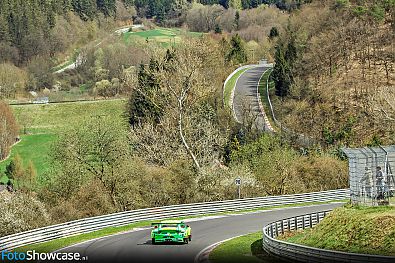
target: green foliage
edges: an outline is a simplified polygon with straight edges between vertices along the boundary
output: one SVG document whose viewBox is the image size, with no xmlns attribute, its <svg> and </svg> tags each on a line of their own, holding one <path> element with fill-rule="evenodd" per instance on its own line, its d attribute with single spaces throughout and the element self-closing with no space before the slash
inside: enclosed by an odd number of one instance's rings
<svg viewBox="0 0 395 263">
<path fill-rule="evenodd" d="M 276 47 L 275 60 L 275 65 L 273 70 L 272 79 L 274 80 L 275 84 L 276 91 L 276 95 L 281 97 L 285 97 L 289 95 L 291 86 L 293 82 L 290 65 L 290 63 L 287 59 L 286 52 L 288 51 L 284 50 L 284 46 L 280 44 Z"/>
<path fill-rule="evenodd" d="M 237 34 L 233 36 L 232 37 L 230 41 L 230 49 L 228 53 L 227 54 L 226 59 L 228 62 L 232 62 L 236 64 L 239 64 L 247 62 L 247 54 L 245 49 L 243 39 L 242 41 L 241 37 Z"/>
<path fill-rule="evenodd" d="M 243 146 L 237 151 L 233 151 L 231 155 L 231 165 L 240 164 L 250 169 L 254 172 L 255 177 L 262 185 L 265 192 L 269 195 L 277 195 L 292 192 L 287 182 L 292 181 L 293 173 L 292 165 L 296 157 L 296 152 L 284 145 L 282 143 L 279 137 L 273 137 L 270 135 L 262 135 L 257 141 L 249 143 Z"/>
<path fill-rule="evenodd" d="M 0 203 L 0 211 L 2 211 L 0 214 L 0 235 L 3 236 L 38 228 L 47 225 L 51 224 L 51 219 L 43 203 L 36 199 L 37 198 L 19 191 L 18 194 L 12 194 L 5 192 L 0 193 L 1 202 Z"/>
<path fill-rule="evenodd" d="M 381 138 L 376 134 L 374 134 L 370 141 L 367 145 L 369 147 L 377 147 L 384 144 L 383 143 L 383 142 Z"/>
<path fill-rule="evenodd" d="M 22 135 L 21 138 L 21 142 L 20 142 L 12 148 L 11 155 L 10 159 L 5 160 L 0 163 L 0 174 L 5 173 L 11 180 L 15 169 L 15 161 L 19 155 L 21 160 L 23 161 L 22 166 L 23 170 L 29 169 L 29 163 L 32 162 L 37 173 L 37 180 L 39 184 L 45 184 L 45 178 L 44 174 L 48 171 L 49 165 L 48 160 L 48 156 L 50 151 L 50 147 L 52 143 L 56 138 L 56 136 L 51 134 L 36 134 L 34 135 Z"/>
<path fill-rule="evenodd" d="M 352 117 L 350 117 L 345 124 L 341 125 L 338 129 L 326 127 L 323 129 L 322 134 L 324 140 L 327 145 L 344 144 L 348 145 L 352 140 L 354 134 L 353 129 L 355 122 L 356 124 L 356 119 Z"/>
<path fill-rule="evenodd" d="M 269 38 L 272 39 L 280 35 L 279 34 L 277 27 L 272 27 L 269 34 Z"/>
<path fill-rule="evenodd" d="M 335 3 L 335 8 L 340 9 L 346 7 L 348 7 L 350 4 L 349 0 L 336 0 Z"/>
<path fill-rule="evenodd" d="M 106 16 L 114 15 L 116 7 L 115 0 L 77 0 L 63 1 L 41 0 L 30 0 L 22 1 L 19 0 L 15 1 L 0 1 L 0 43 L 6 43 L 18 50 L 18 58 L 13 59 L 14 64 L 25 63 L 37 55 L 46 56 L 54 56 L 53 51 L 51 47 L 55 47 L 60 43 L 57 43 L 52 31 L 55 27 L 58 16 L 67 16 L 69 12 L 74 12 L 80 16 L 85 21 L 94 19 L 100 12 Z"/>
<path fill-rule="evenodd" d="M 221 34 L 222 32 L 222 30 L 219 24 L 216 24 L 215 29 L 214 30 L 215 34 Z"/>
<path fill-rule="evenodd" d="M 242 8 L 242 5 L 241 0 L 229 0 L 228 3 L 228 7 L 231 8 L 236 9 L 238 10 Z"/>
<path fill-rule="evenodd" d="M 236 31 L 237 30 L 239 30 L 240 20 L 240 13 L 238 9 L 235 14 L 235 19 L 234 23 Z"/>
<path fill-rule="evenodd" d="M 380 5 L 373 5 L 370 11 L 370 15 L 377 21 L 383 21 L 385 18 L 385 10 L 384 8 L 379 6 Z"/>
<path fill-rule="evenodd" d="M 368 13 L 368 8 L 367 8 L 364 6 L 357 6 L 353 8 L 352 11 L 355 16 L 359 17 L 363 16 Z"/>
<path fill-rule="evenodd" d="M 162 62 L 151 59 L 149 66 L 141 65 L 138 75 L 138 86 L 135 90 L 130 97 L 127 110 L 127 115 L 131 126 L 137 126 L 142 125 L 147 122 L 159 123 L 160 119 L 163 114 L 161 98 L 158 93 L 160 93 L 160 88 L 159 80 L 155 76 L 155 72 L 160 71 L 159 66 Z"/>
</svg>

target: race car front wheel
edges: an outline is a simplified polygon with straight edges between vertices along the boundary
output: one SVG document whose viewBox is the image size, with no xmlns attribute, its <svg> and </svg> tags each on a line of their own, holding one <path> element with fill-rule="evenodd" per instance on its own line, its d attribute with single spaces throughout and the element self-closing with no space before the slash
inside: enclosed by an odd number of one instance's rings
<svg viewBox="0 0 395 263">
<path fill-rule="evenodd" d="M 152 238 L 152 244 L 155 245 L 155 240 L 156 239 Z"/>
<path fill-rule="evenodd" d="M 184 238 L 184 243 L 187 244 L 188 244 L 189 240 L 188 238 Z"/>
<path fill-rule="evenodd" d="M 191 241 L 192 237 L 193 236 L 189 235 L 188 240 Z"/>
</svg>

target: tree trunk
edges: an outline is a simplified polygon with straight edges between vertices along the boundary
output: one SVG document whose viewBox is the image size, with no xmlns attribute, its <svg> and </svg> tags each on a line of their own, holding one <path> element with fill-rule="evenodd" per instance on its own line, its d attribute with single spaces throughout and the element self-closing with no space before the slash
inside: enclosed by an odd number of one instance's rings
<svg viewBox="0 0 395 263">
<path fill-rule="evenodd" d="M 178 101 L 179 107 L 179 117 L 178 121 L 179 127 L 179 133 L 183 144 L 188 153 L 191 157 L 193 160 L 194 164 L 198 170 L 200 170 L 200 166 L 194 154 L 187 143 L 183 133 L 183 126 L 182 121 L 183 115 L 183 103 L 181 99 Z"/>
</svg>

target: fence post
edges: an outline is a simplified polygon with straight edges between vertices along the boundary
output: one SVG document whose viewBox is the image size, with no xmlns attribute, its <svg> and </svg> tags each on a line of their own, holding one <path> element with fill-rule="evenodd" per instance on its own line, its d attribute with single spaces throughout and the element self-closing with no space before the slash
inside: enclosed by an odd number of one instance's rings
<svg viewBox="0 0 395 263">
<path fill-rule="evenodd" d="M 276 236 L 277 238 L 279 236 L 278 227 L 277 221 L 275 224 Z"/>
</svg>

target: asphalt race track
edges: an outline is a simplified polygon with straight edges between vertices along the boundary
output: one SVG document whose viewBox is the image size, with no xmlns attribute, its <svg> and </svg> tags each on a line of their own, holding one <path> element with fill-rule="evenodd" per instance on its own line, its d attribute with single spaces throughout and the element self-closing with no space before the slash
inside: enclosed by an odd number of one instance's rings
<svg viewBox="0 0 395 263">
<path fill-rule="evenodd" d="M 190 220 L 188 224 L 192 227 L 192 241 L 188 244 L 167 244 L 151 245 L 150 229 L 142 229 L 134 232 L 124 233 L 104 238 L 75 245 L 61 250 L 61 252 L 78 252 L 83 256 L 88 256 L 88 262 L 162 262 L 187 262 L 192 263 L 199 252 L 208 246 L 220 241 L 233 237 L 250 233 L 261 231 L 264 225 L 277 220 L 284 218 L 331 209 L 343 205 L 340 203 L 334 203 L 330 204 L 318 205 L 304 207 L 270 210 L 240 215 L 228 215 L 220 217 L 207 218 L 199 221 Z"/>
<path fill-rule="evenodd" d="M 243 73 L 239 78 L 236 83 L 235 92 L 234 90 L 233 107 L 234 113 L 238 122 L 243 122 L 243 120 L 249 116 L 256 119 L 255 124 L 259 130 L 268 130 L 263 116 L 259 108 L 257 92 L 257 86 L 262 75 L 269 68 L 263 65 L 258 65 L 258 66 L 248 70 Z"/>
</svg>

